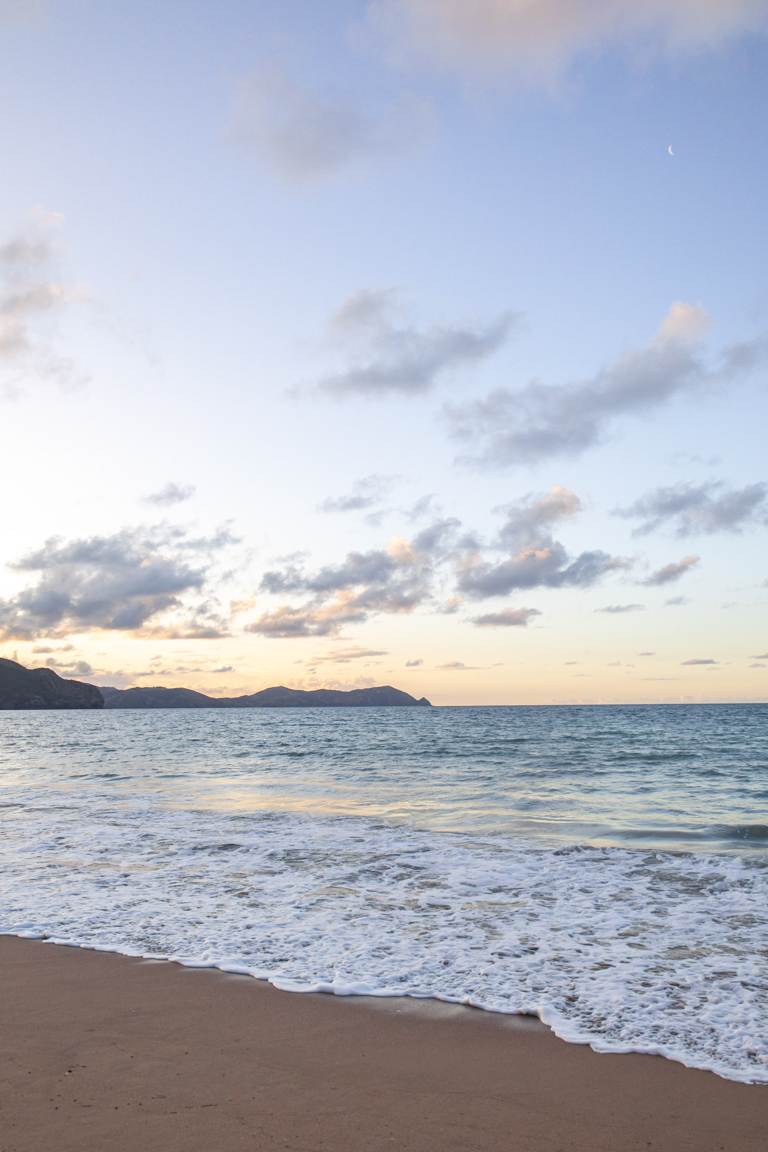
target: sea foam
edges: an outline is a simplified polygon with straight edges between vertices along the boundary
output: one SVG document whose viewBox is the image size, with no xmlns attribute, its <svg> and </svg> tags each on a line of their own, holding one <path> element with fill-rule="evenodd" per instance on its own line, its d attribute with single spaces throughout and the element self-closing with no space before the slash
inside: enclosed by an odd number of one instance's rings
<svg viewBox="0 0 768 1152">
<path fill-rule="evenodd" d="M 561 1037 L 602 1051 L 655 1053 L 735 1080 L 768 1083 L 768 868 L 764 856 L 673 853 L 616 847 L 545 848 L 501 834 L 439 832 L 357 817 L 178 809 L 129 792 L 116 801 L 99 790 L 26 786 L 3 811 L 0 850 L 0 931 L 249 974 L 287 990 L 359 995 L 431 997 L 502 1013 L 535 1013 Z"/>
</svg>

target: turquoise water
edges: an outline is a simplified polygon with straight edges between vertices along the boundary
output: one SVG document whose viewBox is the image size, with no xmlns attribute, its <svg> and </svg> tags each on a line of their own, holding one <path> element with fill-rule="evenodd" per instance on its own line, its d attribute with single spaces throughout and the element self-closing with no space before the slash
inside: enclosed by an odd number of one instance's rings
<svg viewBox="0 0 768 1152">
<path fill-rule="evenodd" d="M 653 1051 L 737 1079 L 768 1082 L 768 705 L 652 707 L 178 711 L 0 714 L 0 930 L 253 973 L 285 988 L 354 993 L 432 996 L 505 1012 L 534 1011 L 565 1038 L 613 1051 Z"/>
</svg>

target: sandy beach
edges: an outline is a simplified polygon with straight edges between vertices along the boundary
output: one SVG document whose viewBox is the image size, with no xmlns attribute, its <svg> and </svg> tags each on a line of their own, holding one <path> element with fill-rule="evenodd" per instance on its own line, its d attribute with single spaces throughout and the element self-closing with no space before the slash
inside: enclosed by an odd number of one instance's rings
<svg viewBox="0 0 768 1152">
<path fill-rule="evenodd" d="M 539 1023 L 448 1006 L 283 993 L 253 979 L 0 936 L 0 971 L 3 991 L 0 1018 L 0 1152 L 124 1152 L 131 1149 L 224 1152 L 237 1149 L 289 1149 L 309 1152 L 518 1150 L 522 1152 L 667 1152 L 762 1152 L 768 1139 L 768 1089 L 734 1083 L 654 1057 L 599 1055 L 586 1048 L 561 1042 Z"/>
</svg>

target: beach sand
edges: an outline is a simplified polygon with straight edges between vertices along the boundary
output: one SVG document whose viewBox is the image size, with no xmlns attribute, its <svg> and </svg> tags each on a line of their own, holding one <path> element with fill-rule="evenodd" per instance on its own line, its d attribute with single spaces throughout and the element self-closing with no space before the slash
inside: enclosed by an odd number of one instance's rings
<svg viewBox="0 0 768 1152">
<path fill-rule="evenodd" d="M 0 936 L 0 1152 L 229 1152 L 236 1149 L 329 1152 L 440 1152 L 484 1150 L 530 1152 L 764 1152 L 768 1144 L 768 1088 L 737 1084 L 648 1055 L 599 1055 L 585 1047 L 562 1043 L 538 1022 L 421 1002 L 380 1001 L 282 993 L 256 980 Z"/>
</svg>

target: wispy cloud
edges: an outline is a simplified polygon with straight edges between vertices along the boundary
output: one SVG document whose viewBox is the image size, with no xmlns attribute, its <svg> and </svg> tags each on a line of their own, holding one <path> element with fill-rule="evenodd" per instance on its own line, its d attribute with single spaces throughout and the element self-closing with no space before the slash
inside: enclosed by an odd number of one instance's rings
<svg viewBox="0 0 768 1152">
<path fill-rule="evenodd" d="M 540 539 L 554 524 L 572 519 L 582 511 L 582 502 L 575 493 L 560 485 L 555 485 L 546 493 L 540 495 L 530 494 L 515 502 L 500 506 L 496 511 L 504 514 L 505 520 L 499 534 L 499 540 L 502 546 L 507 547 L 529 542 L 534 539 Z"/>
<path fill-rule="evenodd" d="M 431 107 L 425 98 L 404 94 L 372 103 L 369 97 L 335 87 L 319 88 L 297 80 L 288 70 L 272 62 L 265 62 L 253 69 L 237 86 L 233 119 L 233 131 L 236 138 L 252 148 L 289 182 L 306 183 L 329 177 L 367 159 L 406 152 L 426 139 L 431 133 L 433 119 Z"/>
<path fill-rule="evenodd" d="M 395 293 L 390 290 L 366 290 L 357 293 L 345 301 L 332 319 L 332 331 L 348 358 L 344 368 L 320 378 L 316 386 L 318 391 L 338 398 L 353 396 L 378 397 L 389 395 L 413 396 L 426 394 L 452 372 L 478 363 L 489 357 L 503 345 L 514 327 L 515 315 L 506 312 L 486 322 L 473 325 L 438 325 L 419 327 L 405 318 Z"/>
<path fill-rule="evenodd" d="M 736 489 L 725 489 L 722 482 L 712 481 L 697 485 L 683 482 L 670 486 L 658 488 L 646 494 L 629 506 L 615 510 L 617 515 L 642 521 L 634 531 L 636 535 L 645 535 L 663 527 L 669 527 L 680 537 L 702 534 L 713 534 L 721 531 L 738 532 L 751 525 L 768 526 L 768 483 L 758 482 Z"/>
<path fill-rule="evenodd" d="M 522 607 L 520 608 L 507 608 L 502 610 L 481 615 L 472 619 L 472 623 L 480 627 L 526 627 L 536 617 L 541 615 L 540 610 Z"/>
<path fill-rule="evenodd" d="M 720 662 L 712 658 L 692 658 L 681 662 L 681 666 L 709 666 L 716 665 Z"/>
<path fill-rule="evenodd" d="M 162 488 L 145 496 L 144 502 L 161 507 L 170 507 L 190 500 L 194 495 L 196 490 L 193 485 L 187 485 L 174 482 L 169 482 Z"/>
<path fill-rule="evenodd" d="M 460 573 L 458 584 L 461 591 L 472 599 L 506 595 L 512 591 L 542 587 L 556 588 L 592 586 L 609 573 L 628 568 L 628 563 L 625 559 L 613 556 L 601 550 L 582 552 L 573 559 L 560 542 L 554 541 L 545 545 L 524 547 L 516 554 L 497 563 L 480 561 L 469 565 Z"/>
<path fill-rule="evenodd" d="M 613 604 L 595 609 L 595 612 L 612 615 L 616 615 L 632 613 L 645 610 L 645 605 L 637 603 L 630 603 L 626 604 Z"/>
<path fill-rule="evenodd" d="M 81 678 L 90 677 L 94 674 L 94 670 L 91 664 L 87 661 L 82 659 L 70 661 L 60 661 L 53 657 L 49 657 L 45 662 L 45 666 L 58 674 L 66 678 Z"/>
<path fill-rule="evenodd" d="M 369 661 L 388 655 L 387 650 L 367 648 L 359 646 L 354 646 L 346 648 L 339 649 L 315 657 L 310 661 L 313 665 L 326 663 L 337 664 L 345 664 L 360 660 Z"/>
<path fill-rule="evenodd" d="M 367 511 L 378 508 L 395 483 L 395 477 L 379 474 L 371 474 L 356 481 L 349 492 L 337 497 L 329 497 L 323 500 L 318 506 L 318 510 L 329 513 Z"/>
<path fill-rule="evenodd" d="M 696 555 L 688 555 L 677 561 L 671 562 L 657 569 L 649 577 L 641 582 L 647 586 L 663 586 L 678 580 L 688 572 L 699 564 L 701 558 Z M 683 602 L 683 598 L 674 598 L 667 601 L 667 604 L 678 604 Z"/>
<path fill-rule="evenodd" d="M 613 47 L 677 54 L 714 49 L 733 38 L 766 28 L 768 8 L 764 0 L 554 0 L 471 0 L 370 0 L 368 19 L 375 33 L 387 39 L 402 54 L 426 60 L 452 71 L 471 74 L 500 73 L 532 81 L 550 80 L 581 57 Z"/>
<path fill-rule="evenodd" d="M 704 358 L 701 341 L 707 326 L 707 315 L 697 306 L 680 302 L 671 307 L 654 338 L 644 347 L 624 355 L 588 379 L 562 385 L 533 382 L 516 391 L 500 387 L 479 401 L 446 409 L 454 437 L 475 448 L 461 457 L 463 463 L 502 468 L 521 466 L 549 458 L 578 455 L 601 442 L 620 418 L 643 415 L 677 396 L 702 390 L 706 386 L 734 382 L 766 358 L 768 345 L 760 340 L 726 346 L 712 362 Z"/>
<path fill-rule="evenodd" d="M 62 218 L 55 213 L 39 212 L 34 214 L 26 228 L 0 245 L 0 397 L 15 399 L 40 382 L 51 381 L 63 388 L 74 388 L 84 383 L 87 377 L 70 359 L 58 353 L 54 336 L 55 319 L 79 296 L 74 288 L 54 277 L 54 234 Z"/>
</svg>

